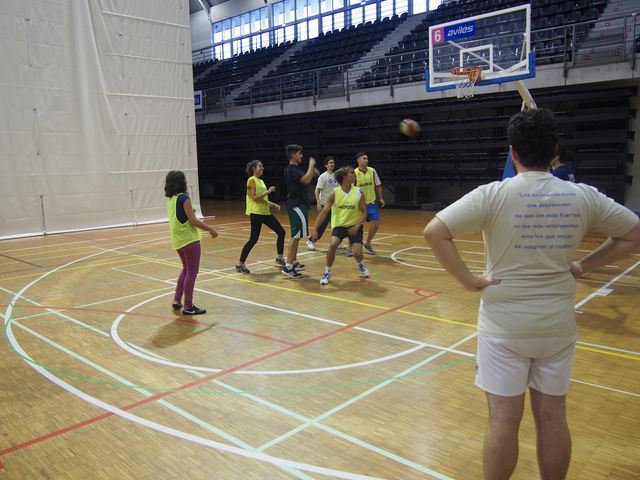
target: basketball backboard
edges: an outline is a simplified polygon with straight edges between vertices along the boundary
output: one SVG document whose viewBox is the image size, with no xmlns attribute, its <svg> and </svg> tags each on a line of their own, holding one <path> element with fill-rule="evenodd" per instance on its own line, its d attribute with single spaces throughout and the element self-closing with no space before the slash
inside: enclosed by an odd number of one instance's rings
<svg viewBox="0 0 640 480">
<path fill-rule="evenodd" d="M 435 25 L 429 28 L 429 59 L 426 80 L 427 91 L 436 91 L 456 88 L 457 79 L 452 70 L 461 67 L 477 67 L 482 68 L 481 76 L 474 85 L 479 86 L 505 82 L 516 81 L 535 76 L 535 52 L 531 51 L 530 37 L 531 23 L 531 6 L 527 4 Z"/>
</svg>

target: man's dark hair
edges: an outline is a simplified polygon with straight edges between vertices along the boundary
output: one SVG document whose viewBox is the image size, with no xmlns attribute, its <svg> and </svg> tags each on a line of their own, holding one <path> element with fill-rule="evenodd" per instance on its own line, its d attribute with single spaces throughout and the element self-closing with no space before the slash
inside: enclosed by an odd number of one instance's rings
<svg viewBox="0 0 640 480">
<path fill-rule="evenodd" d="M 338 184 L 341 184 L 344 178 L 349 172 L 353 172 L 354 171 L 353 167 L 349 166 L 345 166 L 335 171 L 334 176 L 335 179 Z"/>
<path fill-rule="evenodd" d="M 558 141 L 557 132 L 557 125 L 553 113 L 547 109 L 542 108 L 524 110 L 511 117 L 508 124 L 508 135 L 509 143 L 518 154 L 520 163 L 527 168 L 548 169 L 551 161 L 555 154 Z"/>
<path fill-rule="evenodd" d="M 186 177 L 182 171 L 177 170 L 173 170 L 168 173 L 166 177 L 164 191 L 166 197 L 170 198 L 177 194 L 184 193 L 187 191 Z"/>
<path fill-rule="evenodd" d="M 299 145 L 295 144 L 290 144 L 285 147 L 285 149 L 286 155 L 288 160 L 290 160 L 293 153 L 299 152 L 303 151 L 303 147 Z"/>
<path fill-rule="evenodd" d="M 367 156 L 369 155 L 365 152 L 359 152 L 357 153 L 356 154 L 356 161 L 361 157 L 366 155 Z"/>
<path fill-rule="evenodd" d="M 328 161 L 334 160 L 335 163 L 335 158 L 332 156 L 326 156 L 323 161 L 323 164 L 326 168 L 326 165 L 330 162 Z"/>
</svg>

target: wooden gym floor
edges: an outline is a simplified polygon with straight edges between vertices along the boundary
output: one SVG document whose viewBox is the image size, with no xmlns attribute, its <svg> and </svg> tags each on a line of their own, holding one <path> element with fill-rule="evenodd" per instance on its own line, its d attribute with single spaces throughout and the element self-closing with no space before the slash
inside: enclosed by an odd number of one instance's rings
<svg viewBox="0 0 640 480">
<path fill-rule="evenodd" d="M 4 332 L 0 350 L 0 479 L 304 479 L 355 478 L 475 480 L 481 478 L 481 451 L 487 411 L 483 394 L 473 384 L 477 295 L 463 290 L 438 266 L 420 234 L 432 213 L 382 209 L 381 228 L 374 242 L 379 256 L 365 256 L 371 279 L 359 279 L 354 260 L 338 254 L 330 286 L 319 287 L 327 236 L 319 244 L 320 252 L 309 252 L 301 241 L 300 258 L 308 267 L 301 280 L 285 279 L 275 265 L 275 236 L 267 228 L 249 258 L 250 275 L 237 275 L 233 266 L 250 231 L 240 203 L 216 203 L 205 209 L 221 235 L 215 240 L 204 238 L 201 271 L 196 284 L 195 303 L 209 311 L 200 317 L 175 316 L 170 307 L 180 261 L 170 247 L 167 224 L 72 233 L 0 242 L 0 286 Z M 577 302 L 580 341 L 567 405 L 575 445 L 569 479 L 640 479 L 640 255 L 635 255 L 579 280 Z M 516 479 L 538 479 L 533 421 L 528 410 L 522 423 Z M 468 264 L 483 268 L 483 244 L 477 236 L 457 242 Z M 580 248 L 590 250 L 602 239 L 589 237 Z M 280 212 L 279 218 L 287 228 L 286 213 Z"/>
</svg>

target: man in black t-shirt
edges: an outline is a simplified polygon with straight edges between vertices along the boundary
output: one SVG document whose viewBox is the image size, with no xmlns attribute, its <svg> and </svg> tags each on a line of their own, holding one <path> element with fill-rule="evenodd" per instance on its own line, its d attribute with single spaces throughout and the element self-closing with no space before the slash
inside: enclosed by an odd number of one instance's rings
<svg viewBox="0 0 640 480">
<path fill-rule="evenodd" d="M 306 172 L 300 166 L 303 157 L 301 145 L 290 144 L 285 147 L 286 153 L 289 163 L 285 169 L 284 174 L 287 191 L 287 205 L 290 222 L 291 238 L 288 247 L 287 259 L 282 271 L 284 275 L 294 278 L 301 277 L 300 270 L 304 270 L 305 266 L 297 261 L 297 255 L 299 242 L 302 237 L 308 237 L 308 210 L 309 206 L 307 190 L 311 181 L 320 172 L 315 168 L 316 162 L 313 157 L 309 157 L 309 164 Z"/>
</svg>

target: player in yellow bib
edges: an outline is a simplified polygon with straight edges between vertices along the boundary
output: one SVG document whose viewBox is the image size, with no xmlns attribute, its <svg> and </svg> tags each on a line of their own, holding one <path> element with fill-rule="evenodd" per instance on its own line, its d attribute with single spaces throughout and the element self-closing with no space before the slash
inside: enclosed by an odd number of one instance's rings
<svg viewBox="0 0 640 480">
<path fill-rule="evenodd" d="M 369 272 L 364 264 L 362 249 L 363 223 L 367 214 L 364 196 L 358 187 L 354 187 L 355 179 L 354 169 L 350 166 L 341 168 L 335 172 L 335 179 L 340 186 L 329 196 L 323 209 L 316 220 L 316 230 L 331 210 L 332 234 L 326 257 L 326 268 L 320 281 L 320 285 L 327 285 L 331 278 L 331 269 L 334 262 L 337 248 L 345 237 L 349 238 L 360 274 L 365 278 L 369 277 Z"/>
<path fill-rule="evenodd" d="M 376 193 L 377 193 L 381 207 L 385 207 L 385 202 L 383 197 L 382 184 L 376 170 L 368 166 L 368 155 L 363 152 L 357 152 L 356 157 L 358 167 L 355 171 L 357 186 L 361 190 L 364 195 L 367 211 L 366 222 L 370 223 L 366 241 L 363 246 L 371 255 L 377 255 L 371 244 L 371 243 L 379 227 L 379 212 L 376 203 Z"/>
<path fill-rule="evenodd" d="M 264 182 L 261 178 L 264 171 L 264 166 L 260 160 L 253 160 L 247 164 L 246 171 L 249 176 L 247 183 L 246 206 L 246 214 L 250 219 L 251 230 L 249 239 L 243 248 L 235 270 L 239 273 L 250 273 L 249 269 L 246 267 L 245 262 L 250 252 L 257 242 L 259 238 L 262 224 L 264 224 L 276 233 L 277 237 L 276 247 L 277 251 L 276 263 L 282 267 L 286 264 L 283 256 L 285 231 L 276 217 L 271 214 L 270 207 L 280 211 L 280 205 L 269 201 L 268 195 L 277 189 L 273 186 L 267 188 Z"/>
</svg>

